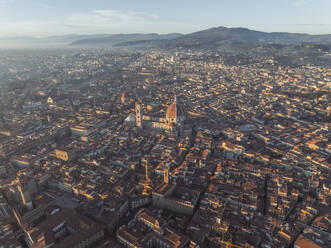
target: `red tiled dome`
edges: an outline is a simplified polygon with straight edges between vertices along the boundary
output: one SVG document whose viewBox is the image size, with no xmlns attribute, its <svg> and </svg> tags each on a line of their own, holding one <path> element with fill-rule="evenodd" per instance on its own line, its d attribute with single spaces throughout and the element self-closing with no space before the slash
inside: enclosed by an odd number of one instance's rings
<svg viewBox="0 0 331 248">
<path fill-rule="evenodd" d="M 183 108 L 177 103 L 175 102 L 171 104 L 167 109 L 166 113 L 166 117 L 167 119 L 178 118 L 179 116 L 183 116 L 185 112 L 184 112 Z"/>
</svg>

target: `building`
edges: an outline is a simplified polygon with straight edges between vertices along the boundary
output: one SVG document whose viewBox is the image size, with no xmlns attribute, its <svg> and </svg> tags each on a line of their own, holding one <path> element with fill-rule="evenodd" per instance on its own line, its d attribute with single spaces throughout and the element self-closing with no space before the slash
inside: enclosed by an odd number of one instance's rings
<svg viewBox="0 0 331 248">
<path fill-rule="evenodd" d="M 36 194 L 38 192 L 38 188 L 36 180 L 32 177 L 28 176 L 21 176 L 19 182 L 17 185 L 17 191 L 19 192 L 20 198 L 20 202 L 22 206 L 27 206 L 31 211 L 32 207 L 32 203 L 31 200 L 32 196 Z"/>
<path fill-rule="evenodd" d="M 166 228 L 163 235 L 160 235 L 156 233 L 151 233 L 142 241 L 143 247 L 154 248 L 152 247 L 172 248 L 176 247 L 177 248 L 188 248 L 190 244 L 190 240 L 184 235 L 175 230 L 168 228 Z"/>
<path fill-rule="evenodd" d="M 1 165 L 0 166 L 0 176 L 2 176 L 6 175 L 7 172 L 6 167 L 7 166 Z"/>
<path fill-rule="evenodd" d="M 149 162 L 149 159 L 147 158 L 142 158 L 141 161 L 141 166 L 145 167 L 145 180 L 147 181 L 151 179 L 151 170 Z"/>
<path fill-rule="evenodd" d="M 13 213 L 17 221 L 20 225 L 24 223 L 31 224 L 33 224 L 39 221 L 39 219 L 45 216 L 46 210 L 50 206 L 55 204 L 55 200 L 45 194 L 38 194 L 30 201 L 31 207 L 31 209 L 24 208 L 18 209 L 13 209 Z"/>
<path fill-rule="evenodd" d="M 152 203 L 155 207 L 167 209 L 176 213 L 189 215 L 193 214 L 195 208 L 198 202 L 199 197 L 201 192 L 197 190 L 192 190 L 182 187 L 176 185 L 172 185 L 167 183 L 163 183 L 152 192 Z"/>
<path fill-rule="evenodd" d="M 116 237 L 119 242 L 125 247 L 132 248 L 143 248 L 143 247 L 140 243 L 141 235 L 134 235 L 135 233 L 130 232 L 127 227 L 123 226 L 121 226 L 116 233 Z"/>
<path fill-rule="evenodd" d="M 42 222 L 32 227 L 27 227 L 25 231 L 25 238 L 26 242 L 30 248 L 37 248 L 56 247 L 84 248 L 93 247 L 99 241 L 103 239 L 104 235 L 104 226 L 93 221 L 85 217 L 80 215 L 75 211 L 71 209 L 63 209 L 58 211 L 54 211 Z"/>
<path fill-rule="evenodd" d="M 29 191 L 25 185 L 19 184 L 18 183 L 17 187 L 19 194 L 20 192 L 21 201 L 22 205 L 26 206 L 31 210 L 33 208 L 31 200 L 31 195 Z"/>
<path fill-rule="evenodd" d="M 175 95 L 173 103 L 169 105 L 167 109 L 165 118 L 143 115 L 143 111 L 141 103 L 136 103 L 136 126 L 140 128 L 148 128 L 164 130 L 171 133 L 178 135 L 187 135 L 191 133 L 191 128 L 186 122 L 187 118 L 186 113 L 179 100 Z"/>
<path fill-rule="evenodd" d="M 15 228 L 10 224 L 1 224 L 0 227 L 0 247 L 3 248 L 23 248 L 22 243 L 21 245 L 17 236 L 16 236 L 14 232 Z"/>
<path fill-rule="evenodd" d="M 80 136 L 87 135 L 101 127 L 105 125 L 107 121 L 103 120 L 93 119 L 91 120 L 87 120 L 79 124 L 78 124 L 71 127 L 70 126 L 71 134 L 75 136 Z"/>
<path fill-rule="evenodd" d="M 129 212 L 130 203 L 128 198 L 121 198 L 117 196 L 110 196 L 101 201 L 99 200 L 92 200 L 82 206 L 78 208 L 78 212 L 85 216 L 89 216 L 93 220 L 98 223 L 104 225 L 108 232 L 108 233 L 112 234 L 118 227 L 120 223 L 120 219 Z"/>
<path fill-rule="evenodd" d="M 11 217 L 11 213 L 10 208 L 7 202 L 3 196 L 4 195 L 0 194 L 0 218 L 4 220 L 9 219 Z"/>
<path fill-rule="evenodd" d="M 150 248 L 156 247 L 169 248 L 188 248 L 190 243 L 190 239 L 178 231 L 171 228 L 167 225 L 167 221 L 159 217 L 148 210 L 143 208 L 139 210 L 134 219 L 128 226 L 124 225 L 119 228 L 116 234 L 117 239 L 124 247 L 137 248 L 147 247 Z"/>
<path fill-rule="evenodd" d="M 136 216 L 137 220 L 141 221 L 143 223 L 149 228 L 153 230 L 155 232 L 161 234 L 163 234 L 163 228 L 166 224 L 166 222 L 161 219 L 162 220 L 160 220 L 150 212 L 144 209 L 140 209 Z"/>
<path fill-rule="evenodd" d="M 56 158 L 60 159 L 64 161 L 73 161 L 71 160 L 75 159 L 76 155 L 74 151 L 66 148 L 59 148 L 55 150 L 55 152 Z"/>
</svg>

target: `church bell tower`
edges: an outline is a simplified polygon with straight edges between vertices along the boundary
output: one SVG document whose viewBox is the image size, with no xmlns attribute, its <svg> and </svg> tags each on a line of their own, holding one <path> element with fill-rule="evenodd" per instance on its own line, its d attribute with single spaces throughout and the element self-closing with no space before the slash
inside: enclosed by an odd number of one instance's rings
<svg viewBox="0 0 331 248">
<path fill-rule="evenodd" d="M 140 128 L 142 128 L 142 105 L 140 103 L 136 102 L 135 108 L 136 112 L 136 126 Z"/>
</svg>

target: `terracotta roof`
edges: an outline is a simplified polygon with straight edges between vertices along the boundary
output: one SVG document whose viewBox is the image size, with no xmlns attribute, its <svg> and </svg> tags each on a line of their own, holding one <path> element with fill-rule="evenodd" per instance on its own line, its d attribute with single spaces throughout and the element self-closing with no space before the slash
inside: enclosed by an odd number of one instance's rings
<svg viewBox="0 0 331 248">
<path fill-rule="evenodd" d="M 312 241 L 301 235 L 300 235 L 298 239 L 296 240 L 295 245 L 296 247 L 301 248 L 318 248 L 322 247 L 318 245 Z"/>
<path fill-rule="evenodd" d="M 167 109 L 166 113 L 166 117 L 167 119 L 170 118 L 175 118 L 179 116 L 183 116 L 185 112 L 184 111 L 184 110 L 181 105 L 180 106 L 177 102 L 173 102 Z"/>
</svg>

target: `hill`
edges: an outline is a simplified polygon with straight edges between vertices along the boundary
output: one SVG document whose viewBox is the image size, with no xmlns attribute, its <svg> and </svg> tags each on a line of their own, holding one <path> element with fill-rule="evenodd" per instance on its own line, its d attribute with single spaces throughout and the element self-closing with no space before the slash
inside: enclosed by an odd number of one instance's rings
<svg viewBox="0 0 331 248">
<path fill-rule="evenodd" d="M 315 35 L 292 33 L 269 33 L 251 30 L 244 28 L 234 28 L 218 27 L 180 36 L 175 38 L 164 40 L 162 42 L 154 40 L 147 40 L 123 42 L 115 45 L 120 46 L 159 46 L 169 48 L 184 47 L 182 48 L 213 49 L 222 48 L 226 50 L 237 49 L 241 47 L 276 44 L 285 45 L 316 44 L 331 44 L 331 35 Z"/>
</svg>

